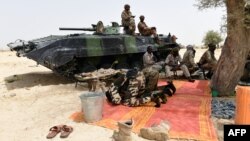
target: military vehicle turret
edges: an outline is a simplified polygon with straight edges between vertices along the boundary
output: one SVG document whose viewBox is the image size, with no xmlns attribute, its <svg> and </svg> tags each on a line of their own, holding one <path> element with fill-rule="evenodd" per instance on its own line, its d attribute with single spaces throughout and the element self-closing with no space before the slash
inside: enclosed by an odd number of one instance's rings
<svg viewBox="0 0 250 141">
<path fill-rule="evenodd" d="M 16 51 L 17 56 L 22 56 L 26 57 L 35 61 L 39 64 L 44 66 L 64 76 L 72 76 L 77 73 L 84 72 L 92 71 L 96 69 L 103 68 L 108 68 L 112 66 L 116 69 L 125 68 L 142 67 L 142 57 L 146 50 L 149 45 L 153 47 L 153 50 L 159 61 L 160 60 L 165 60 L 165 59 L 171 48 L 175 47 L 177 45 L 175 43 L 171 43 L 170 38 L 171 35 L 158 35 L 158 41 L 156 41 L 154 37 L 147 36 L 133 35 L 129 35 L 120 33 L 121 27 L 116 22 L 112 22 L 112 26 L 103 26 L 103 24 L 100 20 L 96 25 L 92 25 L 92 28 L 60 28 L 60 30 L 74 30 L 91 31 L 95 32 L 92 34 L 80 33 L 82 34 L 77 33 L 68 35 L 53 35 L 42 38 L 32 40 L 28 41 L 18 40 L 14 42 L 8 44 L 8 45 L 12 51 Z M 114 61 L 119 63 L 118 64 L 112 65 Z"/>
</svg>

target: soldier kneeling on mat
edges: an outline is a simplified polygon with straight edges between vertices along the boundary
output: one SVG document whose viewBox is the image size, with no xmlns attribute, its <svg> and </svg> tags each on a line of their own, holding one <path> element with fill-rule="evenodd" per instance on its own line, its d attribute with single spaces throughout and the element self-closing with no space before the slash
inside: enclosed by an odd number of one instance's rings
<svg viewBox="0 0 250 141">
<path fill-rule="evenodd" d="M 111 85 L 106 93 L 106 98 L 107 96 L 108 101 L 115 105 L 122 104 L 128 106 L 134 107 L 135 106 L 139 106 L 143 105 L 152 101 L 156 103 L 155 107 L 160 107 L 161 103 L 166 103 L 167 99 L 166 100 L 166 95 L 161 91 L 155 91 L 158 80 L 159 75 L 158 71 L 154 70 L 149 71 L 144 69 L 142 72 L 135 70 L 137 69 L 132 69 L 127 72 L 126 75 L 122 75 L 117 78 Z"/>
</svg>

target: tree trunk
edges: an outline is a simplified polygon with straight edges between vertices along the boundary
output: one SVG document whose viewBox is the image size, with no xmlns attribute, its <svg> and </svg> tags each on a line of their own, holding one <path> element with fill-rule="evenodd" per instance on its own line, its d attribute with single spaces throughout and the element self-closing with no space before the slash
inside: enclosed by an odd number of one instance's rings
<svg viewBox="0 0 250 141">
<path fill-rule="evenodd" d="M 215 90 L 219 92 L 219 96 L 227 96 L 233 94 L 233 93 L 238 82 L 243 73 L 244 68 L 247 56 L 250 50 L 250 29 L 245 27 L 244 24 L 244 20 L 245 16 L 244 11 L 244 7 L 245 3 L 244 0 L 226 0 L 227 14 L 227 37 L 224 44 L 221 55 L 218 61 L 217 67 L 211 81 L 211 86 L 212 90 Z"/>
</svg>

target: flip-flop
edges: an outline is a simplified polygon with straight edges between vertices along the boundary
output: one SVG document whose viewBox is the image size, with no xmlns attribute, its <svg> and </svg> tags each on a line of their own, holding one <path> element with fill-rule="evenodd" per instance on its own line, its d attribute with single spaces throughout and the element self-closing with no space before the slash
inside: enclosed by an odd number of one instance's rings
<svg viewBox="0 0 250 141">
<path fill-rule="evenodd" d="M 69 135 L 73 130 L 73 128 L 71 126 L 63 125 L 61 132 L 61 133 L 60 137 L 63 138 L 65 138 L 69 136 Z"/>
<path fill-rule="evenodd" d="M 60 132 L 61 132 L 62 126 L 63 125 L 56 125 L 58 126 L 54 126 L 49 129 L 49 132 L 47 136 L 47 139 L 50 139 L 54 137 Z"/>
</svg>

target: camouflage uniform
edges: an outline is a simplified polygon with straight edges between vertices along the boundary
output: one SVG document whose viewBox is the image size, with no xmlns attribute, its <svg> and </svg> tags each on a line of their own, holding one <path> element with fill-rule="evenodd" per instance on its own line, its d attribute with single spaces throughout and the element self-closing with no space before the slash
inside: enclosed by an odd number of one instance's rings
<svg viewBox="0 0 250 141">
<path fill-rule="evenodd" d="M 147 103 L 151 101 L 151 97 L 150 93 L 146 93 L 145 90 L 145 77 L 142 72 L 139 72 L 135 78 L 127 78 L 125 75 L 121 76 L 113 83 L 111 85 L 106 93 L 106 95 L 109 101 L 114 104 L 121 104 L 129 106 L 139 106 L 143 104 Z"/>
<path fill-rule="evenodd" d="M 188 68 L 192 68 L 196 67 L 196 65 L 194 61 L 194 55 L 193 50 L 189 49 L 191 50 L 188 50 L 184 53 L 183 58 L 183 62 Z"/>
<path fill-rule="evenodd" d="M 156 89 L 159 77 L 159 72 L 151 67 L 147 67 L 149 68 L 145 68 L 142 70 L 144 75 L 145 75 L 147 84 L 146 85 L 146 89 L 149 91 L 154 91 Z"/>
<path fill-rule="evenodd" d="M 157 33 L 156 32 L 154 29 L 156 28 L 151 28 L 146 25 L 146 23 L 141 21 L 141 22 L 138 23 L 138 29 L 141 35 L 146 36 L 150 36 Z"/>
<path fill-rule="evenodd" d="M 171 69 L 175 67 L 179 67 L 179 63 L 183 62 L 182 61 L 182 59 L 180 55 L 179 55 L 175 57 L 174 58 L 173 54 L 169 54 L 166 59 L 165 62 L 167 65 L 166 64 L 165 69 L 166 77 L 169 78 L 171 77 Z M 187 78 L 190 78 L 190 74 L 188 69 L 186 65 L 185 64 L 181 64 L 180 67 L 181 71 L 182 70 L 184 74 Z"/>
<path fill-rule="evenodd" d="M 135 34 L 135 28 L 136 30 L 134 18 L 132 17 L 132 13 L 129 11 L 124 10 L 121 15 L 122 21 L 122 25 L 124 28 L 125 33 L 128 34 Z"/>
<path fill-rule="evenodd" d="M 185 64 L 190 72 L 191 73 L 199 69 L 198 68 L 198 67 L 194 61 L 195 53 L 195 49 L 194 51 L 193 46 L 189 45 L 188 44 L 186 52 L 184 53 L 182 62 Z"/>
<path fill-rule="evenodd" d="M 156 64 L 154 57 L 155 59 L 155 57 L 152 52 L 150 55 L 147 51 L 143 56 L 143 64 L 145 68 L 147 68 L 151 67 L 159 71 L 162 69 L 161 62 L 157 62 Z"/>
<path fill-rule="evenodd" d="M 213 71 L 215 69 L 217 62 L 216 57 L 215 59 L 214 53 L 209 50 L 207 50 L 202 56 L 199 62 L 199 64 L 200 64 L 202 68 Z"/>
</svg>

